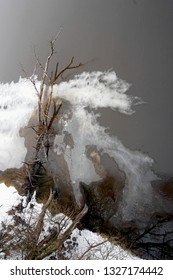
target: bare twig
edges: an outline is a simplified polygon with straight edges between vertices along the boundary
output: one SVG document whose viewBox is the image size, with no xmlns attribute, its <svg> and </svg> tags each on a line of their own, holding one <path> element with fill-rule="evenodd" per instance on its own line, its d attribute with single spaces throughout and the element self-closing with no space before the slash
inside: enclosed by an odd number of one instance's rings
<svg viewBox="0 0 173 280">
<path fill-rule="evenodd" d="M 106 240 L 102 240 L 104 241 L 95 244 L 93 243 L 94 244 L 89 244 L 89 247 L 85 250 L 87 251 L 83 251 L 85 252 L 78 258 L 78 260 L 82 260 L 84 257 L 84 256 L 88 255 L 86 254 L 88 253 L 93 250 L 93 249 L 102 245 L 106 243 L 108 241 Z"/>
<path fill-rule="evenodd" d="M 43 222 L 45 215 L 47 209 L 50 204 L 53 197 L 53 192 L 51 188 L 50 191 L 49 197 L 47 201 L 43 206 L 40 214 L 38 218 L 38 221 L 35 229 L 34 242 L 37 244 L 39 237 L 43 227 Z"/>
<path fill-rule="evenodd" d="M 43 249 L 41 253 L 37 256 L 34 258 L 38 260 L 43 259 L 51 254 L 60 248 L 64 242 L 70 235 L 74 229 L 75 229 L 77 225 L 87 212 L 88 210 L 86 203 L 84 207 L 81 211 L 76 217 L 72 223 L 63 234 L 48 247 L 47 250 Z"/>
<path fill-rule="evenodd" d="M 69 64 L 58 73 L 57 74 L 55 69 L 55 73 L 54 78 L 52 82 L 54 84 L 57 82 L 58 78 L 62 76 L 64 72 L 66 72 L 68 70 L 76 69 L 82 66 L 84 64 L 80 63 L 76 65 L 72 65 L 74 61 L 74 57 L 73 56 Z M 56 68 L 58 67 L 57 65 Z"/>
</svg>

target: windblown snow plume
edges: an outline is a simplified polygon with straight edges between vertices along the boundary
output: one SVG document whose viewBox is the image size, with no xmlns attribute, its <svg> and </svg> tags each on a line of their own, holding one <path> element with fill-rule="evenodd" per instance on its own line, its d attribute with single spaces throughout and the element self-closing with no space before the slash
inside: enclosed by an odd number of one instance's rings
<svg viewBox="0 0 173 280">
<path fill-rule="evenodd" d="M 88 107 L 96 109 L 99 108 L 110 108 L 114 110 L 118 109 L 117 110 L 123 113 L 128 114 L 134 113 L 131 107 L 135 99 L 139 101 L 137 97 L 128 96 L 126 93 L 130 85 L 126 82 L 121 80 L 117 77 L 115 72 L 107 72 L 93 72 L 91 73 L 85 72 L 80 75 L 76 75 L 74 79 L 68 82 L 62 82 L 58 87 L 58 92 L 61 97 L 66 99 L 70 101 L 70 103 L 77 107 L 81 107 L 83 108 Z"/>
</svg>

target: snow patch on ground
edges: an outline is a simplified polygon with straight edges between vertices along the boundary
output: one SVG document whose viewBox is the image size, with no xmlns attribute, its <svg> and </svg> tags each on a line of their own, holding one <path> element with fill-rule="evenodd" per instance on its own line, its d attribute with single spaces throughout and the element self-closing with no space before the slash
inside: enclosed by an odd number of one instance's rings
<svg viewBox="0 0 173 280">
<path fill-rule="evenodd" d="M 92 232 L 88 230 L 83 230 L 75 229 L 70 237 L 65 241 L 64 246 L 64 258 L 71 259 L 133 259 L 137 259 L 137 257 L 131 255 L 129 252 L 125 251 L 120 247 L 112 244 L 97 234 Z M 18 205 L 21 201 L 22 197 L 18 194 L 14 187 L 7 187 L 3 184 L 0 184 L 1 195 L 0 198 L 0 230 L 2 230 L 2 221 L 7 225 L 13 226 L 16 223 L 13 219 L 13 215 L 10 216 L 8 212 Z M 55 226 L 58 221 L 62 224 L 63 220 L 64 226 L 61 233 L 66 230 L 71 223 L 71 220 L 62 214 L 55 215 L 52 219 L 48 211 L 45 217 L 43 230 L 40 239 L 44 238 L 48 231 Z M 30 224 L 35 224 L 38 220 L 39 213 L 41 212 L 42 204 L 37 203 L 34 196 L 26 209 L 25 207 L 20 215 L 20 216 L 26 220 L 26 221 L 30 220 Z M 21 255 L 14 252 L 11 256 L 7 257 L 7 259 L 21 259 Z M 4 253 L 0 253 L 0 259 L 4 259 Z M 17 228 L 22 229 L 22 225 L 19 224 Z"/>
<path fill-rule="evenodd" d="M 20 200 L 20 197 L 18 193 L 14 187 L 8 187 L 4 184 L 0 184 L 0 223 L 5 220 L 7 221 L 9 220 L 9 216 L 7 212 L 14 206 L 18 204 Z"/>
</svg>

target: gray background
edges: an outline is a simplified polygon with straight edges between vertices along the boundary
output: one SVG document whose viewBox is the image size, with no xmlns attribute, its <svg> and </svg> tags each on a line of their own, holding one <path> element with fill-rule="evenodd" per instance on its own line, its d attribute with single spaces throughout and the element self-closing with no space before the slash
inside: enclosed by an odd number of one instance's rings
<svg viewBox="0 0 173 280">
<path fill-rule="evenodd" d="M 128 148 L 141 150 L 148 154 L 155 160 L 154 169 L 158 172 L 172 174 L 173 159 L 173 133 L 172 128 L 173 114 L 172 110 L 173 98 L 173 81 L 172 77 L 173 71 L 173 38 L 172 34 L 173 16 L 173 0 L 167 0 L 0 0 L 0 34 L 1 38 L 0 53 L 0 82 L 17 81 L 22 72 L 20 64 L 21 62 L 30 75 L 34 66 L 33 53 L 34 44 L 41 61 L 46 58 L 49 46 L 49 42 L 55 35 L 62 25 L 63 29 L 57 43 L 57 58 L 64 66 L 74 54 L 78 62 L 90 62 L 79 71 L 90 70 L 106 70 L 112 67 L 119 77 L 131 83 L 129 94 L 140 96 L 146 103 L 136 107 L 136 114 L 129 116 L 107 110 L 102 110 L 103 116 L 100 121 L 104 125 L 110 127 L 110 133 L 117 135 Z"/>
</svg>

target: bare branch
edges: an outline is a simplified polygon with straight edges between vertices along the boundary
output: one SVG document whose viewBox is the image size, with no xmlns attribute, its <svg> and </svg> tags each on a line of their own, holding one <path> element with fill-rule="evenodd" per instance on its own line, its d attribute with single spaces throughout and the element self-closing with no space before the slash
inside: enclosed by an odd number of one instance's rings
<svg viewBox="0 0 173 280">
<path fill-rule="evenodd" d="M 48 126 L 48 131 L 50 129 L 52 125 L 60 110 L 62 105 L 62 102 L 61 102 L 58 107 L 57 110 L 54 103 L 54 112 L 52 117 Z"/>
<path fill-rule="evenodd" d="M 56 75 L 54 77 L 53 84 L 55 84 L 59 77 L 61 77 L 65 71 L 66 72 L 68 70 L 76 69 L 82 66 L 84 64 L 80 63 L 76 65 L 72 65 L 74 61 L 74 57 L 73 56 L 69 64 L 64 68 Z"/>
<path fill-rule="evenodd" d="M 37 66 L 38 64 L 40 68 L 43 72 L 43 74 L 45 70 L 42 64 L 41 63 L 39 58 L 36 53 L 35 46 L 34 48 L 34 56 L 37 63 Z M 50 84 L 51 82 L 51 78 L 49 77 L 47 72 L 45 72 L 45 74 L 49 82 Z"/>
<path fill-rule="evenodd" d="M 89 246 L 86 250 L 78 259 L 78 260 L 82 260 L 84 257 L 84 256 L 88 255 L 86 254 L 90 252 L 91 251 L 93 251 L 91 250 L 102 245 L 106 243 L 108 241 L 106 240 L 103 241 L 95 244 L 89 244 Z"/>
<path fill-rule="evenodd" d="M 88 210 L 88 208 L 86 204 L 85 205 L 81 211 L 76 217 L 72 223 L 62 235 L 54 242 L 53 243 L 52 245 L 47 248 L 47 250 L 44 250 L 37 256 L 34 258 L 38 260 L 43 259 L 51 254 L 60 248 L 64 242 L 70 235 L 74 229 L 75 229 L 77 225 L 87 212 Z"/>
<path fill-rule="evenodd" d="M 38 220 L 35 230 L 34 240 L 36 244 L 37 244 L 39 237 L 43 227 L 43 222 L 45 215 L 47 209 L 50 204 L 53 197 L 53 192 L 51 188 L 50 191 L 49 197 L 47 201 L 43 206 L 40 214 L 38 218 Z"/>
</svg>

